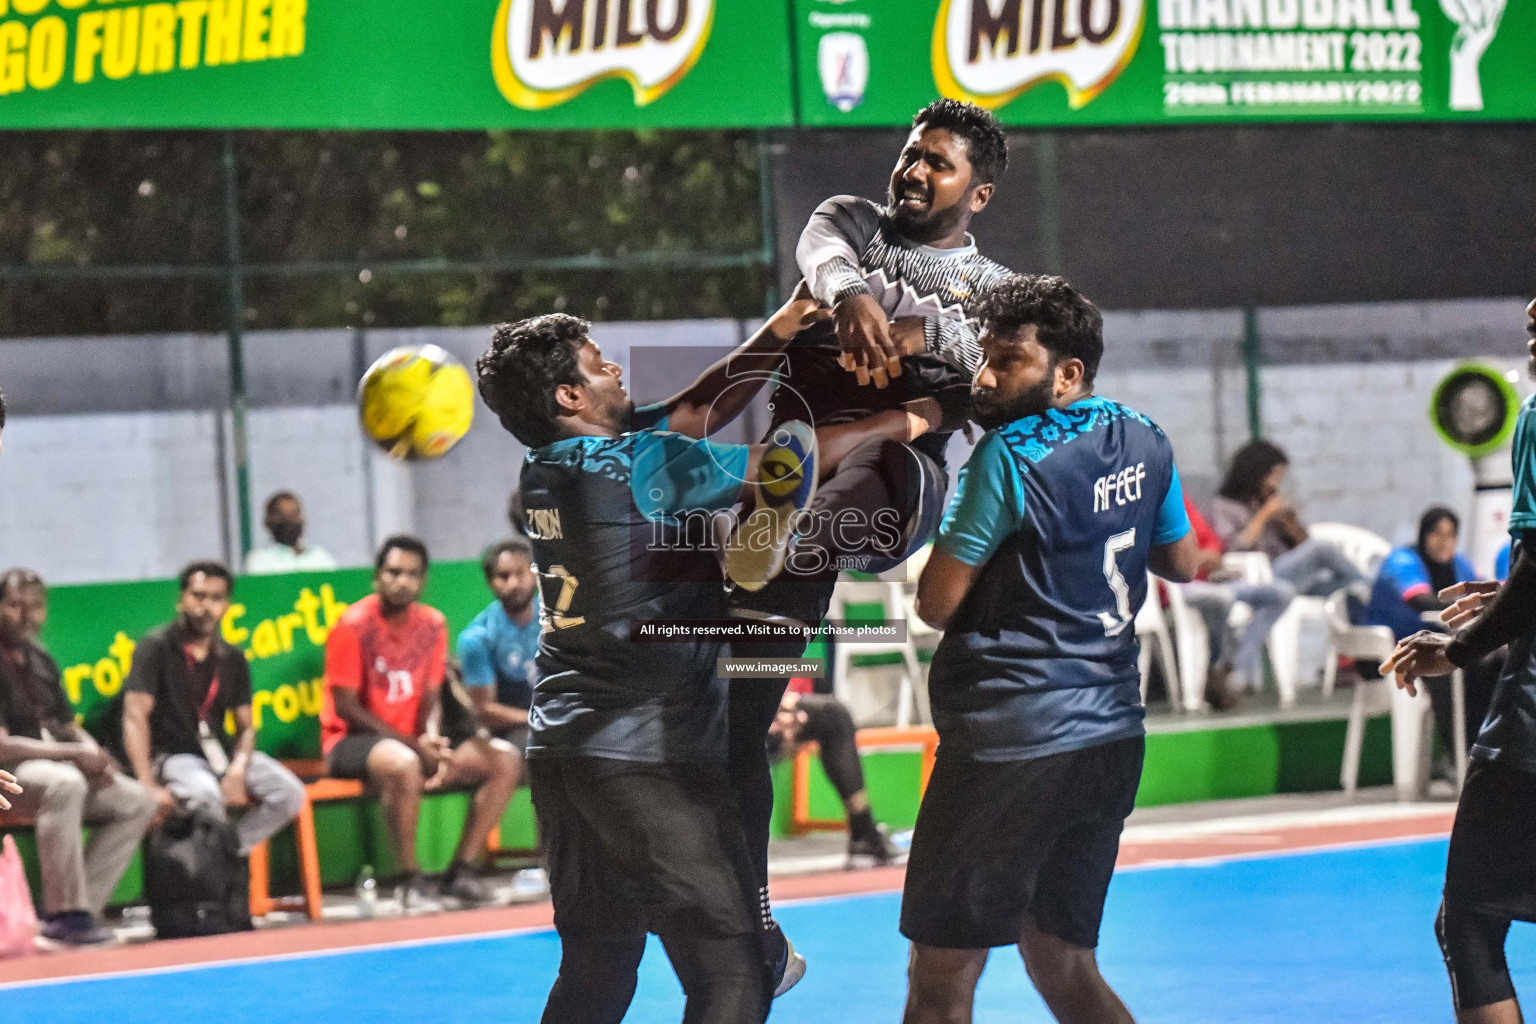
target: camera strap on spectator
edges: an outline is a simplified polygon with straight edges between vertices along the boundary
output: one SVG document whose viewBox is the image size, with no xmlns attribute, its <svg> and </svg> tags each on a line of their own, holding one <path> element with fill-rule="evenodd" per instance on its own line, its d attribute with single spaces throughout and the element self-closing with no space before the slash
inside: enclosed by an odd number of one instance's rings
<svg viewBox="0 0 1536 1024">
<path fill-rule="evenodd" d="M 216 665 L 209 686 L 198 713 L 198 723 L 199 743 L 205 757 L 216 776 L 222 778 L 229 768 L 229 758 L 223 747 L 215 736 L 208 722 L 208 718 L 219 695 L 220 679 L 218 670 Z M 198 664 L 194 658 L 189 644 L 183 648 L 186 659 L 189 679 Z M 208 657 L 214 656 L 211 650 Z"/>
</svg>

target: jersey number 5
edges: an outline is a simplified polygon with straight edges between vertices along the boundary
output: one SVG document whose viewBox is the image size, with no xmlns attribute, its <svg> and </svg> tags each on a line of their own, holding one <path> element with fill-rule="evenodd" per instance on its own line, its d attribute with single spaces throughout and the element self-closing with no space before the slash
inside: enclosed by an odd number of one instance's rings
<svg viewBox="0 0 1536 1024">
<path fill-rule="evenodd" d="M 1115 613 L 1103 612 L 1097 613 L 1108 637 L 1119 636 L 1134 620 L 1130 605 L 1130 588 L 1118 565 L 1118 555 L 1122 552 L 1131 549 L 1135 543 L 1136 532 L 1134 528 L 1110 537 L 1105 544 L 1103 566 L 1103 572 L 1115 598 Z"/>
<path fill-rule="evenodd" d="M 564 629 L 584 623 L 584 616 L 571 616 L 567 614 L 573 601 L 579 580 L 560 565 L 553 565 L 548 572 L 539 575 L 559 582 L 560 591 L 552 609 L 546 606 L 544 620 L 544 629 Z"/>
</svg>

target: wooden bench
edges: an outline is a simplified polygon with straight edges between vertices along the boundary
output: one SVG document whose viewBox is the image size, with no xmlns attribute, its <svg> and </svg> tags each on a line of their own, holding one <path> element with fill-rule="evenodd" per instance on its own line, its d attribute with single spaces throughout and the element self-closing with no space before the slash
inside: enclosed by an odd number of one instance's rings
<svg viewBox="0 0 1536 1024">
<path fill-rule="evenodd" d="M 368 795 L 365 784 L 360 781 L 325 777 L 323 760 L 285 760 L 283 764 L 305 783 L 305 798 L 294 824 L 302 894 L 296 897 L 275 899 L 270 896 L 269 843 L 262 843 L 250 852 L 250 903 L 252 916 L 263 916 L 275 909 L 291 905 L 304 910 L 312 922 L 321 920 L 323 907 L 322 884 L 314 821 L 313 807 L 315 803 L 363 798 Z M 536 851 L 522 848 L 502 849 L 499 825 L 491 830 L 486 843 L 488 854 L 532 856 Z"/>
<path fill-rule="evenodd" d="M 291 906 L 304 910 L 312 921 L 321 921 L 323 906 L 322 884 L 312 805 L 317 803 L 361 798 L 367 795 L 366 786 L 360 781 L 325 777 L 323 760 L 284 760 L 284 765 L 305 783 L 305 799 L 294 822 L 302 893 L 295 897 L 273 898 L 270 893 L 270 857 L 269 842 L 263 842 L 251 850 L 249 856 L 249 904 L 252 917 L 262 917 L 276 909 Z M 0 830 L 34 827 L 35 820 L 14 810 L 0 812 Z M 501 849 L 499 826 L 488 837 L 487 847 L 490 854 L 529 855 L 534 851 L 521 849 Z"/>
<path fill-rule="evenodd" d="M 366 795 L 366 788 L 362 781 L 324 778 L 324 763 L 319 760 L 285 760 L 284 764 L 305 783 L 305 799 L 294 822 L 302 894 L 296 899 L 312 921 L 321 920 L 323 907 L 322 887 L 313 811 L 314 803 L 360 798 Z M 250 907 L 253 918 L 263 916 L 288 902 L 270 897 L 270 854 L 268 842 L 263 842 L 250 851 Z"/>
<path fill-rule="evenodd" d="M 268 896 L 269 879 L 268 868 L 268 844 L 264 842 L 251 851 L 249 859 L 249 887 L 251 912 L 254 917 L 270 912 L 274 905 Z M 0 831 L 35 827 L 35 817 L 13 810 L 0 812 Z M 310 843 L 313 847 L 313 820 L 309 817 Z M 311 917 L 318 920 L 318 915 L 312 912 Z M 315 905 L 319 905 L 317 897 Z"/>
<path fill-rule="evenodd" d="M 856 742 L 860 750 L 872 749 L 917 748 L 922 754 L 919 785 L 919 799 L 925 791 L 933 770 L 938 744 L 938 733 L 930 726 L 884 727 L 859 730 L 856 735 Z M 791 765 L 791 814 L 789 829 L 791 835 L 802 835 L 814 831 L 838 831 L 847 828 L 845 819 L 817 819 L 810 815 L 810 797 L 811 756 L 820 749 L 814 742 L 799 746 Z"/>
</svg>

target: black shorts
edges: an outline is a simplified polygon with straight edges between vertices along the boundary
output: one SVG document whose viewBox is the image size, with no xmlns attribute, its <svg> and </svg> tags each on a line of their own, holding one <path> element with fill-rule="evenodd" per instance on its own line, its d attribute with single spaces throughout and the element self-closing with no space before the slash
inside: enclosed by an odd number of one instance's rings
<svg viewBox="0 0 1536 1024">
<path fill-rule="evenodd" d="M 1447 905 L 1462 911 L 1494 918 L 1536 922 L 1536 775 L 1494 761 L 1473 760 L 1459 801 L 1449 847 L 1444 894 Z"/>
<path fill-rule="evenodd" d="M 341 738 L 325 758 L 326 770 L 329 777 L 368 781 L 368 758 L 374 746 L 387 738 L 378 734 L 353 732 Z"/>
<path fill-rule="evenodd" d="M 942 744 L 916 823 L 904 887 L 900 931 L 914 943 L 941 948 L 981 949 L 1018 943 L 1026 917 L 1032 917 L 1040 929 L 1079 947 L 1096 948 L 1106 893 L 1116 861 L 1124 821 L 1133 808 L 1145 751 L 1144 737 L 1134 737 L 1081 750 L 1021 761 L 983 762 L 944 756 Z"/>
<path fill-rule="evenodd" d="M 756 888 L 739 817 L 723 766 L 653 764 L 602 758 L 535 756 L 527 766 L 539 831 L 547 860 L 556 929 L 562 936 L 595 939 L 653 932 L 667 939 L 682 937 L 698 940 L 750 938 L 757 943 Z"/>
</svg>

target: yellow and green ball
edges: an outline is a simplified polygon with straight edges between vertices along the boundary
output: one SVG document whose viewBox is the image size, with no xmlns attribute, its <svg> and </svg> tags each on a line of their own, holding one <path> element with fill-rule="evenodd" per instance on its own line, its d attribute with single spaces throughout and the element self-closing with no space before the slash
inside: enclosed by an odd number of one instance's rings
<svg viewBox="0 0 1536 1024">
<path fill-rule="evenodd" d="M 474 414 L 475 389 L 467 369 L 438 345 L 400 347 L 387 352 L 370 367 L 359 384 L 358 401 L 361 424 L 365 433 L 385 452 L 402 460 L 429 460 L 441 457 L 469 431 Z"/>
</svg>

